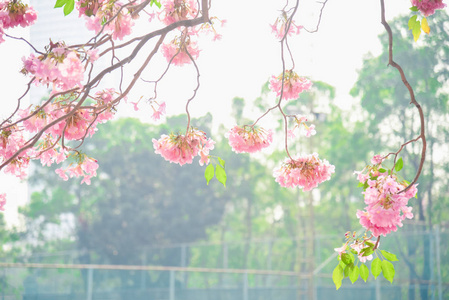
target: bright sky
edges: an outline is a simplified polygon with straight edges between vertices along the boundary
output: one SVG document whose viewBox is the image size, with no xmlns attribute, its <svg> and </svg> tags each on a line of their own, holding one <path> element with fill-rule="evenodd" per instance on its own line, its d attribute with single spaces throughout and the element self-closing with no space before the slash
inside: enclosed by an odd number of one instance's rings
<svg viewBox="0 0 449 300">
<path fill-rule="evenodd" d="M 259 96 L 261 87 L 270 77 L 281 73 L 280 46 L 272 34 L 270 26 L 278 16 L 282 1 L 252 0 L 229 0 L 225 1 L 212 1 L 212 14 L 227 21 L 226 26 L 220 30 L 223 36 L 221 41 L 212 43 L 206 42 L 200 46 L 202 50 L 198 63 L 201 74 L 201 88 L 190 109 L 193 117 L 211 112 L 216 120 L 224 123 L 229 127 L 233 125 L 229 116 L 231 109 L 231 99 L 237 96 L 245 98 L 249 102 Z M 303 31 L 300 35 L 290 38 L 290 45 L 294 54 L 297 73 L 331 84 L 337 88 L 337 100 L 342 106 L 355 100 L 347 94 L 357 78 L 356 70 L 361 67 L 363 56 L 367 53 L 380 54 L 380 46 L 377 36 L 384 30 L 380 22 L 380 0 L 339 0 L 328 2 L 324 10 L 319 31 L 313 35 Z M 26 81 L 18 72 L 21 67 L 21 57 L 26 55 L 29 50 L 23 42 L 8 40 L 0 46 L 0 89 L 2 90 L 0 120 L 14 109 L 17 99 L 23 92 Z M 168 106 L 168 115 L 184 113 L 184 101 L 190 97 L 192 88 L 184 76 L 193 72 L 175 67 L 171 69 L 171 79 L 161 85 L 161 93 Z M 8 200 L 4 214 L 9 224 L 18 224 L 17 206 L 25 203 L 27 196 L 27 185 L 0 173 L 0 193 L 6 192 Z M 303 24 L 310 29 L 315 28 L 320 5 L 310 0 L 302 0 L 303 8 L 295 19 L 298 24 Z M 409 14 L 410 0 L 387 0 L 387 21 L 400 14 Z M 21 29 L 7 32 L 17 36 L 28 36 L 27 30 Z M 136 114 L 142 118 L 149 118 L 150 109 L 143 109 Z M 134 114 L 132 107 L 128 106 L 125 114 Z M 184 90 L 188 94 L 180 94 L 172 91 Z M 61 10 L 54 10 L 55 14 L 63 15 Z M 174 75 L 180 71 L 182 75 Z"/>
</svg>

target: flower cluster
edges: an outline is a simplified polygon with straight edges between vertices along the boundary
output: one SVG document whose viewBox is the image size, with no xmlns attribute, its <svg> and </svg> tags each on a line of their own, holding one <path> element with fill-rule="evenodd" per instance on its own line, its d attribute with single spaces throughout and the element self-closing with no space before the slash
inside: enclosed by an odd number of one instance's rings
<svg viewBox="0 0 449 300">
<path fill-rule="evenodd" d="M 298 155 L 294 159 L 288 158 L 285 160 L 279 168 L 274 170 L 274 176 L 276 181 L 283 187 L 287 187 L 292 188 L 297 187 L 301 188 L 305 191 L 309 191 L 316 187 L 321 183 L 330 179 L 331 174 L 335 172 L 335 166 L 331 165 L 327 160 L 320 160 L 317 153 L 313 153 L 305 156 Z"/>
<path fill-rule="evenodd" d="M 22 131 L 17 130 L 17 126 L 13 126 L 0 132 L 0 164 L 7 160 L 11 158 L 15 153 L 25 146 L 26 142 Z M 26 171 L 28 167 L 29 163 L 29 151 L 22 151 L 11 163 L 6 166 L 4 172 L 11 174 L 22 179 L 24 179 L 27 175 Z"/>
<path fill-rule="evenodd" d="M 270 26 L 277 39 L 282 39 L 285 37 L 289 21 L 286 13 L 284 11 L 281 16 L 277 18 L 274 24 Z M 295 24 L 293 20 L 291 20 L 288 31 L 288 35 L 290 36 L 294 34 L 299 34 L 301 28 L 302 30 L 303 26 L 299 26 Z"/>
<path fill-rule="evenodd" d="M 185 0 L 164 0 L 163 3 L 163 8 L 159 15 L 160 20 L 167 25 L 183 20 L 191 19 L 196 17 L 198 13 L 197 1 L 191 0 L 183 1 Z"/>
<path fill-rule="evenodd" d="M 30 6 L 21 2 L 20 0 L 16 1 L 8 1 L 0 0 L 0 43 L 4 42 L 3 36 L 5 28 L 6 29 L 12 28 L 17 26 L 26 27 L 31 25 L 35 22 L 37 18 L 37 14 L 35 10 Z"/>
<path fill-rule="evenodd" d="M 82 153 L 77 153 L 76 156 L 77 164 L 71 164 L 65 169 L 61 168 L 54 170 L 63 180 L 67 181 L 70 175 L 70 178 L 75 177 L 83 177 L 81 184 L 84 183 L 90 186 L 91 182 L 91 178 L 97 175 L 96 171 L 98 167 L 97 160 L 94 159 Z"/>
<path fill-rule="evenodd" d="M 426 17 L 434 14 L 436 9 L 442 9 L 447 6 L 443 2 L 443 0 L 411 0 L 412 5 L 415 7 Z"/>
<path fill-rule="evenodd" d="M 402 221 L 407 218 L 409 219 L 413 218 L 412 207 L 407 206 L 409 199 L 415 196 L 417 192 L 417 184 L 413 185 L 406 192 L 401 192 L 409 185 L 404 181 L 400 181 L 393 172 L 383 169 L 379 159 L 374 158 L 373 161 L 378 163 L 372 166 L 368 166 L 365 172 L 356 172 L 359 182 L 365 186 L 364 197 L 364 201 L 367 205 L 364 211 L 358 210 L 357 216 L 360 220 L 360 224 L 370 231 L 377 237 L 381 235 L 385 236 L 392 231 L 396 231 L 398 226 L 402 228 Z"/>
<path fill-rule="evenodd" d="M 124 36 L 131 34 L 134 23 L 130 13 L 124 5 L 119 1 L 112 1 L 100 0 L 96 1 L 84 0 L 77 2 L 80 17 L 84 16 L 86 20 L 86 26 L 89 30 L 93 30 L 97 35 L 103 28 L 103 32 L 111 35 L 113 39 L 123 40 Z"/>
<path fill-rule="evenodd" d="M 80 59 L 80 55 L 75 51 L 67 49 L 61 44 L 53 44 L 54 48 L 47 54 L 36 57 L 33 53 L 27 58 L 22 58 L 24 64 L 23 73 L 35 77 L 35 85 L 52 85 L 53 92 L 64 91 L 77 87 L 81 89 L 85 69 Z"/>
<path fill-rule="evenodd" d="M 172 163 L 177 163 L 182 166 L 187 163 L 190 164 L 195 156 L 200 155 L 201 158 L 199 162 L 201 165 L 209 163 L 209 151 L 213 149 L 215 142 L 206 136 L 205 132 L 190 127 L 186 135 L 176 134 L 164 135 L 163 134 L 159 140 L 153 139 L 153 145 L 156 154 L 160 154 L 166 160 Z"/>
<path fill-rule="evenodd" d="M 156 121 L 157 120 L 159 120 L 164 114 L 165 116 L 166 110 L 166 104 L 167 103 L 163 102 L 160 104 L 155 101 L 152 101 L 151 106 L 153 110 L 152 119 Z M 153 104 L 153 103 L 158 105 L 158 107 L 156 109 Z"/>
<path fill-rule="evenodd" d="M 174 65 L 179 66 L 183 66 L 183 65 L 191 63 L 192 59 L 197 59 L 199 55 L 200 51 L 197 46 L 197 43 L 191 40 L 189 35 L 182 35 L 185 37 L 177 37 L 168 44 L 162 44 L 161 48 L 163 56 L 166 58 L 167 62 L 171 61 Z"/>
<path fill-rule="evenodd" d="M 258 128 L 251 126 L 245 126 L 241 127 L 235 126 L 227 132 L 224 136 L 229 139 L 229 144 L 234 152 L 239 153 L 253 153 L 259 151 L 264 148 L 268 147 L 273 141 L 273 134 L 272 130 L 266 130 L 262 128 Z"/>
<path fill-rule="evenodd" d="M 304 77 L 300 77 L 297 73 L 292 70 L 287 70 L 284 74 L 284 78 L 282 74 L 277 77 L 272 76 L 269 87 L 273 92 L 275 92 L 278 97 L 280 97 L 282 92 L 282 98 L 286 100 L 293 99 L 297 99 L 300 93 L 304 91 L 308 91 L 312 86 L 312 82 L 308 79 Z"/>
</svg>

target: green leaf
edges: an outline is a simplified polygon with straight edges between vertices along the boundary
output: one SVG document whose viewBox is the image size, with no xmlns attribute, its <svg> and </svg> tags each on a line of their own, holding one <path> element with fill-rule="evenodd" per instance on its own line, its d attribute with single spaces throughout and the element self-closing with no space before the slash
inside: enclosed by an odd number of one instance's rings
<svg viewBox="0 0 449 300">
<path fill-rule="evenodd" d="M 388 171 L 387 170 L 382 168 L 378 170 L 380 173 L 384 173 Z"/>
<path fill-rule="evenodd" d="M 380 259 L 379 258 L 375 258 L 371 263 L 371 272 L 373 275 L 375 279 L 379 276 L 382 271 L 381 264 L 382 263 Z"/>
<path fill-rule="evenodd" d="M 224 169 L 225 167 L 225 160 L 221 159 L 223 158 L 217 157 L 219 162 Z"/>
<path fill-rule="evenodd" d="M 359 182 L 357 186 L 358 187 L 364 187 L 365 184 L 361 182 Z"/>
<path fill-rule="evenodd" d="M 372 247 L 368 247 L 363 249 L 362 249 L 361 253 L 363 253 L 362 256 L 368 256 L 372 254 L 373 252 L 374 254 L 374 251 Z"/>
<path fill-rule="evenodd" d="M 159 8 L 161 8 L 161 3 L 160 2 L 156 0 L 152 0 L 150 3 L 150 7 L 151 6 L 154 4 Z"/>
<path fill-rule="evenodd" d="M 374 247 L 374 243 L 368 242 L 370 241 L 365 241 L 365 244 L 371 247 Z"/>
<path fill-rule="evenodd" d="M 221 183 L 226 187 L 227 176 L 225 170 L 221 165 L 217 165 L 216 168 L 216 176 L 217 180 Z"/>
<path fill-rule="evenodd" d="M 364 264 L 361 264 L 360 269 L 360 277 L 366 282 L 369 276 L 369 271 L 368 267 Z"/>
<path fill-rule="evenodd" d="M 381 267 L 383 274 L 383 275 L 386 279 L 392 283 L 395 275 L 395 271 L 394 267 L 392 263 L 386 260 L 385 260 L 381 262 Z"/>
<path fill-rule="evenodd" d="M 352 254 L 346 253 L 342 253 L 341 256 L 341 260 L 347 265 L 353 262 L 354 260 L 354 258 Z"/>
<path fill-rule="evenodd" d="M 412 16 L 409 20 L 408 23 L 409 30 L 413 30 L 414 26 L 417 21 L 417 15 Z"/>
<path fill-rule="evenodd" d="M 354 269 L 354 265 L 351 261 L 351 263 L 347 265 L 346 266 L 344 269 L 344 277 L 348 277 L 352 271 L 353 267 Z"/>
<path fill-rule="evenodd" d="M 401 159 L 400 157 L 396 163 L 395 167 L 395 171 L 398 172 L 403 168 L 403 161 L 402 156 Z"/>
<path fill-rule="evenodd" d="M 420 21 L 417 21 L 414 25 L 413 30 L 412 28 L 412 32 L 414 37 L 415 43 L 418 40 L 421 33 L 421 25 Z"/>
<path fill-rule="evenodd" d="M 206 167 L 204 175 L 206 180 L 207 180 L 207 185 L 208 185 L 210 181 L 214 176 L 214 168 L 212 164 L 210 164 Z"/>
<path fill-rule="evenodd" d="M 418 11 L 418 8 L 415 6 L 414 6 L 410 8 L 411 11 L 416 12 Z"/>
<path fill-rule="evenodd" d="M 359 267 L 357 266 L 353 266 L 350 271 L 349 278 L 352 283 L 356 282 L 359 276 Z"/>
<path fill-rule="evenodd" d="M 397 257 L 396 256 L 396 255 L 384 250 L 381 250 L 382 255 L 386 258 L 384 259 L 386 259 L 390 261 L 398 261 Z"/>
<path fill-rule="evenodd" d="M 64 7 L 63 12 L 64 10 L 64 15 L 66 16 L 70 14 L 73 10 L 75 5 L 75 0 L 67 0 L 66 5 Z"/>
<path fill-rule="evenodd" d="M 59 8 L 64 6 L 69 0 L 57 0 L 55 5 L 54 8 Z"/>
<path fill-rule="evenodd" d="M 337 290 L 341 287 L 342 281 L 344 277 L 343 273 L 343 269 L 341 265 L 339 263 L 334 270 L 332 276 L 333 281 L 336 287 L 336 291 Z"/>
</svg>

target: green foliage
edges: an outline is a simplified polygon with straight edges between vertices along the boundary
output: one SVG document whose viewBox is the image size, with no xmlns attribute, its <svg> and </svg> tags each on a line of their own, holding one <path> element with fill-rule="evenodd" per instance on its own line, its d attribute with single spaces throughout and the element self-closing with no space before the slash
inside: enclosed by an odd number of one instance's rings
<svg viewBox="0 0 449 300">
<path fill-rule="evenodd" d="M 395 271 L 394 267 L 392 263 L 386 260 L 383 260 L 381 263 L 381 267 L 383 275 L 386 279 L 392 283 L 394 278 L 395 272 Z"/>
<path fill-rule="evenodd" d="M 73 10 L 75 5 L 75 0 L 57 0 L 55 5 L 54 8 L 57 8 L 64 7 L 63 10 L 65 16 L 69 15 Z"/>
<path fill-rule="evenodd" d="M 360 277 L 365 281 L 363 282 L 367 282 L 369 275 L 369 271 L 368 267 L 364 264 L 361 264 L 360 269 Z"/>
<path fill-rule="evenodd" d="M 382 270 L 381 265 L 381 260 L 378 258 L 374 258 L 374 259 L 371 263 L 371 272 L 375 279 L 379 276 Z"/>
<path fill-rule="evenodd" d="M 395 171 L 398 172 L 403 168 L 403 161 L 402 157 L 400 158 L 396 161 L 395 167 Z"/>
<path fill-rule="evenodd" d="M 383 250 L 381 250 L 381 252 L 385 259 L 389 260 L 390 261 L 398 261 L 397 256 L 387 251 Z"/>
<path fill-rule="evenodd" d="M 332 278 L 337 290 L 341 287 L 343 278 L 344 278 L 344 275 L 342 266 L 339 263 L 334 270 L 332 276 Z"/>
</svg>

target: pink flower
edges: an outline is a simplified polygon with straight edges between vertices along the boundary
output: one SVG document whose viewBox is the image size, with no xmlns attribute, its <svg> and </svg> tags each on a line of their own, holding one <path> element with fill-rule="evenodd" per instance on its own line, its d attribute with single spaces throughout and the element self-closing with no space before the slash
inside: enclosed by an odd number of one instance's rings
<svg viewBox="0 0 449 300">
<path fill-rule="evenodd" d="M 282 86 L 282 73 L 279 77 L 272 76 L 269 87 L 273 92 L 275 92 L 278 97 L 280 97 L 282 91 L 282 98 L 286 100 L 293 99 L 297 99 L 300 93 L 304 91 L 308 91 L 312 86 L 312 82 L 307 78 L 298 76 L 293 70 L 286 70 L 284 76 L 284 83 Z"/>
<path fill-rule="evenodd" d="M 163 134 L 159 140 L 153 139 L 153 144 L 156 154 L 160 154 L 164 159 L 173 163 L 177 163 L 182 166 L 187 163 L 192 163 L 194 157 L 199 154 L 201 156 L 200 165 L 202 165 L 209 162 L 207 156 L 209 155 L 209 151 L 213 149 L 215 142 L 206 136 L 204 132 L 196 129 L 190 128 L 186 135 L 176 135 L 172 133 L 168 136 Z"/>
<path fill-rule="evenodd" d="M 315 125 L 311 125 L 308 127 L 306 127 L 306 137 L 309 137 L 316 134 Z"/>
<path fill-rule="evenodd" d="M 240 127 L 236 126 L 224 135 L 228 138 L 230 146 L 234 152 L 239 153 L 245 152 L 248 153 L 253 153 L 259 151 L 264 148 L 268 147 L 273 141 L 273 134 L 272 130 L 266 130 L 262 128 L 257 128 L 249 126 Z"/>
<path fill-rule="evenodd" d="M 371 163 L 374 165 L 376 165 L 382 163 L 384 159 L 383 158 L 381 155 L 376 155 L 371 159 Z"/>
<path fill-rule="evenodd" d="M 0 27 L 6 29 L 18 26 L 25 27 L 29 26 L 35 23 L 37 18 L 37 14 L 33 7 L 23 3 L 19 0 L 20 1 L 0 1 Z"/>
<path fill-rule="evenodd" d="M 3 193 L 1 194 L 0 195 L 0 210 L 3 211 L 5 210 L 4 206 L 6 203 L 6 195 L 7 194 Z"/>
<path fill-rule="evenodd" d="M 185 42 L 180 42 L 179 39 L 174 39 L 171 43 L 167 44 L 162 44 L 161 49 L 163 55 L 169 63 L 171 61 L 174 65 L 178 66 L 182 66 L 185 64 L 191 64 L 192 60 L 190 56 L 194 59 L 198 58 L 200 51 L 197 47 L 196 42 L 192 42 L 189 40 Z"/>
<path fill-rule="evenodd" d="M 287 20 L 287 16 L 284 12 L 279 18 L 277 18 L 274 24 L 270 26 L 277 39 L 283 39 L 286 34 L 287 24 L 288 18 Z M 300 34 L 300 29 L 304 28 L 302 26 L 298 26 L 292 21 L 289 28 L 288 33 L 289 37 L 290 36 L 294 34 Z"/>
<path fill-rule="evenodd" d="M 196 17 L 198 9 L 197 6 L 197 1 L 191 0 L 164 0 L 163 3 L 163 8 L 159 14 L 159 17 L 164 24 L 169 25 L 178 21 L 192 19 Z"/>
<path fill-rule="evenodd" d="M 442 9 L 447 6 L 444 4 L 442 0 L 411 0 L 412 5 L 414 6 L 426 17 L 431 15 L 434 14 L 436 9 Z"/>
<path fill-rule="evenodd" d="M 152 105 L 153 110 L 152 119 L 155 120 L 155 121 L 160 119 L 161 117 L 161 116 L 165 115 L 166 105 L 166 104 L 167 103 L 163 102 L 159 105 L 158 103 L 158 107 L 157 111 Z"/>
<path fill-rule="evenodd" d="M 338 248 L 334 248 L 334 252 L 335 250 L 338 254 L 340 258 L 342 253 L 346 253 L 347 247 L 347 243 L 345 243 L 342 247 Z"/>
<path fill-rule="evenodd" d="M 317 153 L 304 156 L 297 155 L 294 159 L 287 158 L 280 167 L 274 170 L 274 176 L 279 184 L 284 187 L 288 187 L 292 188 L 297 187 L 301 188 L 305 191 L 309 191 L 316 187 L 321 183 L 330 179 L 331 174 L 335 172 L 335 167 L 326 160 L 320 160 Z"/>
<path fill-rule="evenodd" d="M 96 171 L 98 168 L 97 160 L 91 158 L 84 154 L 79 153 L 77 157 L 78 163 L 74 165 L 72 164 L 66 169 L 61 168 L 56 170 L 56 172 L 65 182 L 69 178 L 67 174 L 68 173 L 70 177 L 83 177 L 81 184 L 85 183 L 90 186 L 91 182 L 91 178 L 97 175 Z"/>
</svg>

